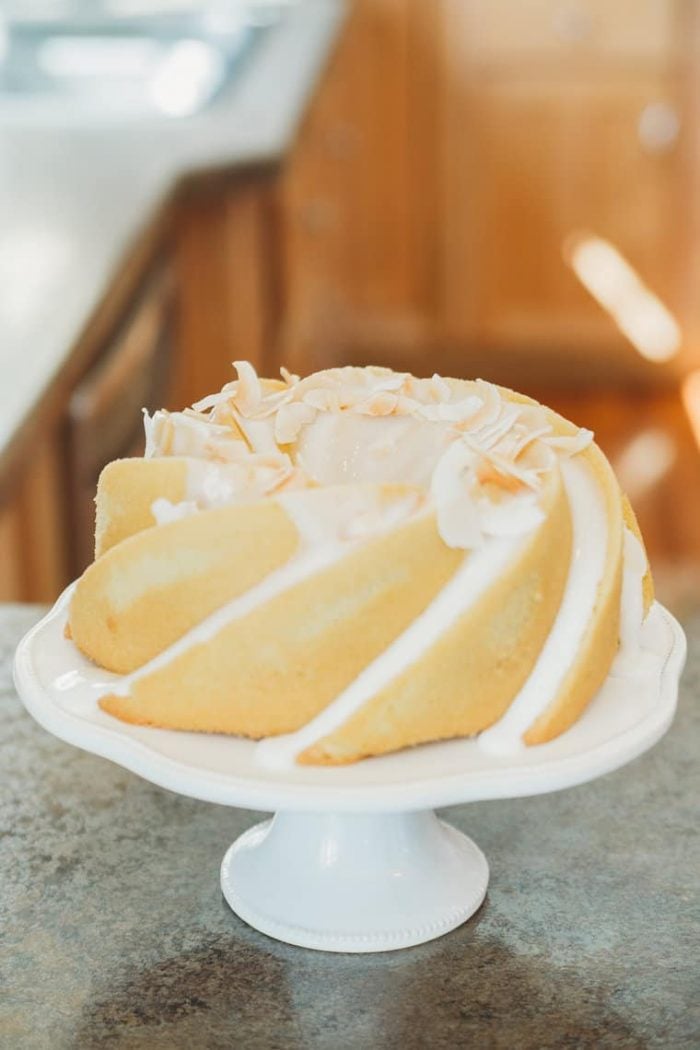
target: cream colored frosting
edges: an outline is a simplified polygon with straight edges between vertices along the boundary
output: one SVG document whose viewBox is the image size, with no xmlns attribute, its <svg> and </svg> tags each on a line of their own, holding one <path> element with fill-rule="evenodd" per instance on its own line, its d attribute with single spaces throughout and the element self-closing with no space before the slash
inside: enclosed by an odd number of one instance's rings
<svg viewBox="0 0 700 1050">
<path fill-rule="evenodd" d="M 522 735 L 551 702 L 575 658 L 595 604 L 607 547 L 607 522 L 601 494 L 591 470 L 575 457 L 593 437 L 582 429 L 569 436 L 556 436 L 545 408 L 505 400 L 496 386 L 477 380 L 471 392 L 438 376 L 423 380 L 381 369 L 336 368 L 301 380 L 283 371 L 283 384 L 263 383 L 248 362 L 237 362 L 238 379 L 183 413 L 145 414 L 148 456 L 188 456 L 186 497 L 179 505 L 156 499 L 151 510 L 158 524 L 205 509 L 267 497 L 277 498 L 297 526 L 303 542 L 297 555 L 245 594 L 222 607 L 138 671 L 105 690 L 127 695 L 134 681 L 166 665 L 191 647 L 210 639 L 227 624 L 342 557 L 359 544 L 417 514 L 434 511 L 445 544 L 473 552 L 428 608 L 314 720 L 295 734 L 262 742 L 257 749 L 262 763 L 288 765 L 302 751 L 343 724 L 358 709 L 427 650 L 499 576 L 545 517 L 539 503 L 546 475 L 561 469 L 573 519 L 574 553 L 561 607 L 534 670 L 502 719 L 479 737 L 483 748 L 505 754 L 522 746 Z M 634 648 L 642 616 L 640 572 L 646 571 L 646 560 L 635 538 L 625 537 L 625 569 L 622 604 L 621 638 L 624 651 Z M 404 498 L 383 502 L 373 486 L 394 481 L 417 487 Z M 340 484 L 348 485 L 343 499 L 329 489 Z M 314 501 L 306 499 L 309 488 L 317 490 Z"/>
</svg>

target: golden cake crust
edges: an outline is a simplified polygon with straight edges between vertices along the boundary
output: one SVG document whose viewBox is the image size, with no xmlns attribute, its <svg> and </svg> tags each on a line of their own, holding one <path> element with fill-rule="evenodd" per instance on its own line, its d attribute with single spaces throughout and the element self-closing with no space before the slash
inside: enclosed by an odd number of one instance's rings
<svg viewBox="0 0 700 1050">
<path fill-rule="evenodd" d="M 331 371 L 316 375 L 308 403 L 289 407 L 271 449 L 258 447 L 267 423 L 218 395 L 211 399 L 212 436 L 196 411 L 184 420 L 188 428 L 204 427 L 205 436 L 178 442 L 170 417 L 159 419 L 161 446 L 154 459 L 116 461 L 102 471 L 97 494 L 96 560 L 79 581 L 70 607 L 70 629 L 76 644 L 99 665 L 131 678 L 99 702 L 105 711 L 128 722 L 262 738 L 296 731 L 322 712 L 421 615 L 472 553 L 445 541 L 440 509 L 433 509 L 423 483 L 349 481 L 335 485 L 314 480 L 313 469 L 329 455 L 322 445 L 310 450 L 296 433 L 315 419 L 348 418 L 354 403 L 340 403 Z M 429 648 L 333 730 L 303 749 L 297 760 L 307 764 L 338 764 L 428 741 L 475 734 L 499 721 L 528 678 L 557 617 L 572 558 L 572 520 L 560 470 L 550 463 L 538 481 L 541 522 L 525 536 L 510 564 Z M 479 396 L 540 410 L 552 439 L 570 441 L 600 491 L 608 529 L 604 568 L 578 653 L 548 706 L 535 718 L 522 738 L 530 746 L 557 737 L 579 717 L 607 675 L 619 640 L 624 528 L 642 542 L 634 515 L 603 453 L 593 444 L 578 443 L 578 427 L 522 394 L 469 381 L 435 379 L 436 395 L 419 427 L 404 419 L 401 434 L 437 434 L 431 454 L 440 454 L 440 430 L 431 431 L 426 419 L 448 419 L 451 404 Z M 351 494 L 380 522 L 359 542 L 346 545 L 339 556 L 287 585 L 285 573 L 308 553 L 315 525 Z M 192 483 L 202 456 L 236 471 L 249 469 L 263 480 L 229 505 L 202 510 Z M 356 456 L 356 433 L 381 452 L 382 419 L 399 397 L 389 369 L 350 370 L 352 383 L 376 378 L 387 388 L 369 393 L 364 415 L 347 430 Z M 495 455 L 479 473 L 481 500 L 515 498 L 523 489 L 524 468 L 511 468 Z M 254 407 L 261 394 L 284 397 L 290 382 L 260 381 L 247 369 L 232 394 Z M 195 633 L 228 606 L 242 610 L 207 633 Z M 164 500 L 177 519 L 158 525 L 154 504 Z M 645 612 L 654 598 L 648 567 L 643 583 Z M 412 459 L 397 445 L 396 462 Z M 280 589 L 264 590 L 279 577 Z"/>
</svg>

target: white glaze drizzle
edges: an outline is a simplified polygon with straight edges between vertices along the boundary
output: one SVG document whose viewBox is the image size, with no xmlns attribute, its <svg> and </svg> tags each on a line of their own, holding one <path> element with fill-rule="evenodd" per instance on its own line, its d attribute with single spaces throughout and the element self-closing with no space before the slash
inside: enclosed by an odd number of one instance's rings
<svg viewBox="0 0 700 1050">
<path fill-rule="evenodd" d="M 600 494 L 589 470 L 580 462 L 567 461 L 562 453 L 574 454 L 592 439 L 589 431 L 555 438 L 539 407 L 503 403 L 497 389 L 477 380 L 478 393 L 458 401 L 447 383 L 436 376 L 430 381 L 386 373 L 372 378 L 373 387 L 349 398 L 346 405 L 376 429 L 370 456 L 382 481 L 382 460 L 391 463 L 399 432 L 424 428 L 432 432 L 428 476 L 433 476 L 432 503 L 445 521 L 446 495 L 454 497 L 459 477 L 469 476 L 475 491 L 459 493 L 473 502 L 471 522 L 460 504 L 443 536 L 450 546 L 477 547 L 424 613 L 328 707 L 298 733 L 259 744 L 260 760 L 283 765 L 341 724 L 393 678 L 421 656 L 497 577 L 542 519 L 536 495 L 541 475 L 560 461 L 574 520 L 574 553 L 562 605 L 534 671 L 502 719 L 479 737 L 484 749 L 509 751 L 522 746 L 522 734 L 550 702 L 574 658 L 594 606 L 605 559 L 607 524 Z M 186 501 L 174 505 L 159 499 L 153 505 L 154 518 L 165 521 L 201 509 L 259 498 L 286 484 L 288 471 L 297 472 L 302 489 L 310 480 L 278 446 L 279 434 L 290 428 L 302 440 L 316 430 L 316 447 L 335 446 L 327 461 L 337 472 L 340 443 L 323 441 L 323 431 L 346 419 L 344 387 L 334 382 L 358 370 L 338 370 L 315 388 L 289 381 L 289 390 L 264 396 L 253 367 L 239 365 L 239 381 L 184 413 L 146 415 L 147 456 L 168 454 L 195 457 L 188 466 Z M 351 545 L 378 533 L 377 518 L 370 512 L 366 521 L 354 517 L 355 533 L 340 511 L 324 522 L 313 521 L 303 499 L 278 497 L 307 540 L 298 555 L 246 593 L 213 613 L 153 660 L 105 691 L 127 696 L 134 682 L 166 665 L 190 647 L 208 641 L 226 625 L 345 555 Z M 520 482 L 520 493 L 514 497 L 506 485 L 502 507 L 476 481 L 480 463 L 490 464 L 500 476 Z M 346 482 L 366 471 L 368 447 L 352 440 L 341 457 L 341 475 Z M 230 427 L 217 419 L 218 406 L 237 402 L 236 418 L 252 451 Z M 388 529 L 416 507 L 394 510 Z M 448 486 L 439 471 L 441 461 L 455 474 Z M 515 458 L 528 448 L 524 464 L 516 464 Z M 289 401 L 306 388 L 304 401 Z M 200 414 L 203 408 L 213 408 L 209 418 Z"/>
<path fill-rule="evenodd" d="M 134 683 L 163 668 L 194 647 L 209 641 L 232 622 L 243 617 L 311 576 L 329 568 L 365 543 L 410 519 L 416 519 L 428 512 L 418 493 L 411 493 L 382 507 L 369 490 L 347 488 L 340 497 L 328 489 L 313 493 L 334 508 L 334 515 L 325 514 L 314 517 L 307 501 L 300 500 L 295 493 L 287 493 L 278 498 L 299 533 L 300 548 L 286 563 L 266 576 L 256 585 L 216 610 L 141 667 L 106 687 L 99 695 L 129 696 Z M 184 505 L 169 505 L 169 514 Z"/>
<path fill-rule="evenodd" d="M 161 525 L 180 520 L 197 513 L 199 509 L 196 502 L 188 500 L 175 503 L 165 498 L 158 498 L 151 503 L 151 513 L 153 518 L 157 525 Z"/>
<path fill-rule="evenodd" d="M 642 545 L 635 534 L 629 528 L 624 528 L 623 571 L 620 620 L 620 646 L 610 670 L 610 675 L 627 677 L 647 673 L 648 669 L 649 654 L 643 651 L 642 634 L 645 617 L 644 602 L 644 578 L 648 569 L 647 559 Z"/>
<path fill-rule="evenodd" d="M 521 737 L 552 700 L 572 664 L 593 611 L 604 567 L 607 547 L 607 523 L 602 497 L 590 470 L 582 462 L 569 462 L 563 466 L 564 481 L 571 509 L 574 531 L 572 562 L 560 610 L 533 672 L 501 720 L 477 738 L 480 746 L 489 753 L 509 755 L 525 747 Z M 390 647 L 361 673 L 349 687 L 318 716 L 296 733 L 263 741 L 256 747 L 256 759 L 267 768 L 286 769 L 293 765 L 299 754 L 338 728 L 392 680 L 419 659 L 498 576 L 507 560 L 504 547 L 510 544 L 510 557 L 522 543 L 494 539 L 470 557 L 428 608 Z M 642 582 L 647 567 L 644 552 L 635 535 L 625 528 L 620 621 L 620 649 L 610 673 L 621 672 L 638 654 L 644 616 Z"/>
<path fill-rule="evenodd" d="M 201 459 L 192 458 L 187 461 L 186 492 L 186 500 L 195 502 L 201 509 L 208 509 L 228 505 L 236 501 L 236 487 L 232 478 L 224 465 Z"/>
<path fill-rule="evenodd" d="M 240 619 L 312 575 L 328 568 L 347 554 L 349 545 L 340 543 L 334 544 L 329 543 L 318 549 L 306 550 L 291 559 L 280 568 L 270 573 L 248 591 L 222 606 L 188 631 L 181 637 L 131 674 L 121 677 L 117 684 L 106 688 L 101 695 L 129 696 L 133 685 L 140 680 L 160 670 L 194 647 L 208 642 L 233 621 Z"/>
<path fill-rule="evenodd" d="M 582 461 L 562 460 L 561 467 L 572 518 L 572 558 L 560 608 L 531 674 L 500 720 L 478 736 L 479 746 L 492 754 L 511 754 L 524 747 L 522 736 L 554 699 L 567 673 L 575 661 L 580 645 L 593 614 L 604 570 L 608 539 L 607 517 L 600 490 L 590 470 Z"/>
<path fill-rule="evenodd" d="M 459 618 L 520 554 L 529 538 L 491 538 L 480 548 L 465 557 L 464 562 L 423 613 L 378 657 L 365 668 L 351 684 L 316 717 L 295 733 L 266 739 L 256 746 L 256 759 L 268 768 L 290 768 L 300 753 L 339 727 L 396 677 L 420 659 Z"/>
<path fill-rule="evenodd" d="M 640 633 L 644 618 L 644 604 L 643 581 L 647 571 L 647 559 L 642 545 L 635 534 L 627 526 L 624 530 L 622 596 L 620 622 L 620 649 L 631 649 L 638 645 Z"/>
</svg>

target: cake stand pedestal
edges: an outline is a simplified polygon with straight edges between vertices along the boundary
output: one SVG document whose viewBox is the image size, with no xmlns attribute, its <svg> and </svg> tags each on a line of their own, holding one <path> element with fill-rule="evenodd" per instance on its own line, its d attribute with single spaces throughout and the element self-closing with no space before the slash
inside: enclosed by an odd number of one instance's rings
<svg viewBox="0 0 700 1050">
<path fill-rule="evenodd" d="M 241 835 L 227 851 L 220 871 L 223 894 L 234 911 L 249 924 L 274 938 L 305 947 L 330 951 L 367 952 L 397 949 L 433 939 L 461 924 L 479 908 L 486 894 L 490 869 L 483 854 L 473 841 L 429 811 L 389 814 L 279 813 Z"/>
<path fill-rule="evenodd" d="M 158 785 L 193 798 L 275 813 L 275 817 L 244 832 L 227 851 L 221 869 L 221 888 L 232 909 L 250 925 L 277 939 L 317 950 L 352 952 L 388 951 L 428 941 L 458 926 L 476 911 L 485 897 L 490 872 L 482 852 L 469 838 L 436 817 L 433 807 L 486 799 L 513 798 L 549 792 L 585 782 L 618 768 L 644 752 L 663 735 L 673 718 L 685 652 L 684 634 L 674 618 L 656 603 L 645 622 L 640 653 L 631 666 L 616 662 L 598 695 L 575 726 L 556 740 L 504 758 L 485 754 L 475 740 L 459 740 L 429 745 L 339 768 L 297 767 L 288 771 L 268 771 L 257 763 L 254 743 L 229 737 L 168 731 L 124 724 L 98 709 L 96 692 L 108 676 L 85 660 L 63 633 L 70 588 L 46 617 L 19 644 L 15 662 L 15 682 L 28 712 L 46 729 L 63 740 L 115 762 Z"/>
</svg>

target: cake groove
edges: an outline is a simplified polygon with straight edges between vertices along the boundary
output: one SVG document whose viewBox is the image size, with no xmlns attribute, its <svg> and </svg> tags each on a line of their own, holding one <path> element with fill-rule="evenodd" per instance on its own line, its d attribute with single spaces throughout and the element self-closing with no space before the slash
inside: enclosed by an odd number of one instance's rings
<svg viewBox="0 0 700 1050">
<path fill-rule="evenodd" d="M 147 458 L 111 463 L 99 478 L 95 562 L 82 576 L 70 606 L 70 632 L 76 644 L 100 665 L 126 676 L 99 699 L 104 711 L 131 722 L 262 737 L 260 761 L 337 764 L 435 739 L 481 733 L 484 746 L 514 747 L 541 743 L 561 733 L 581 714 L 607 674 L 619 645 L 622 593 L 628 605 L 624 634 L 632 639 L 651 603 L 651 582 L 634 516 L 593 436 L 530 399 L 479 380 L 423 379 L 385 369 L 336 368 L 301 379 L 284 372 L 282 381 L 260 380 L 251 365 L 238 362 L 238 379 L 184 412 L 146 414 Z M 622 589 L 624 558 L 637 560 L 641 580 Z"/>
</svg>

